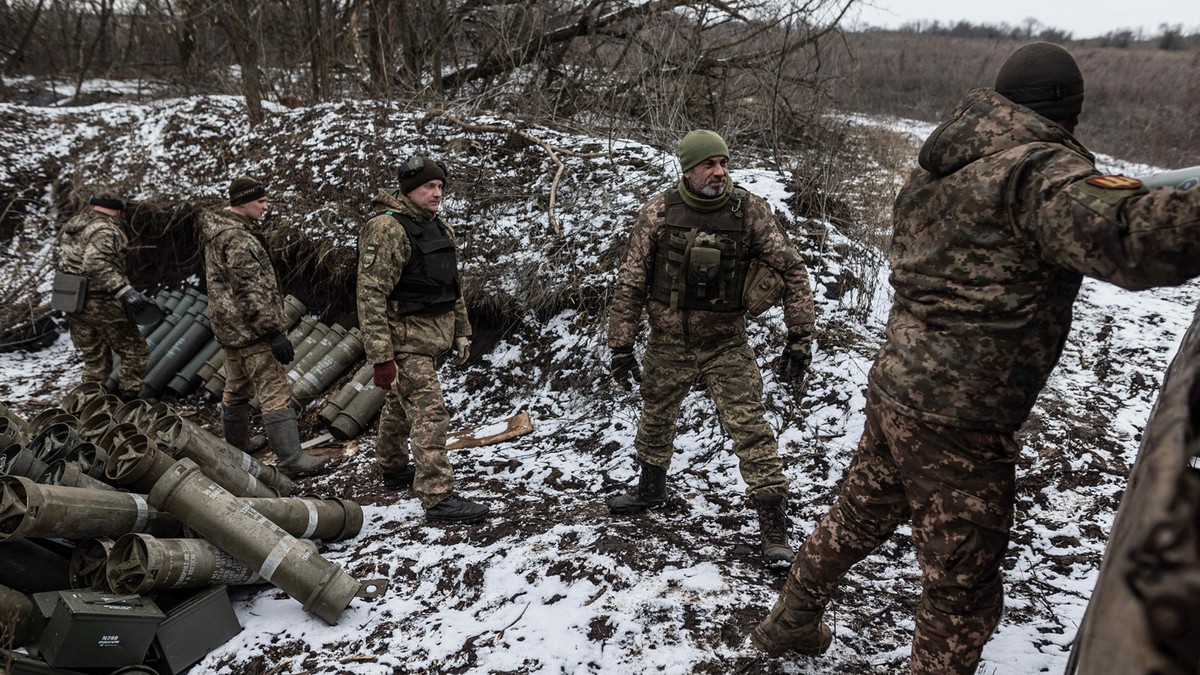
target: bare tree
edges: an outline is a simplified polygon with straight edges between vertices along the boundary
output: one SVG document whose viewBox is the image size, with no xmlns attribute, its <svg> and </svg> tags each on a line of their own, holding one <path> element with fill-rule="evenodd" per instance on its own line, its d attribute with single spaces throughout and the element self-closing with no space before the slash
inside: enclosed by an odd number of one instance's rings
<svg viewBox="0 0 1200 675">
<path fill-rule="evenodd" d="M 230 45 L 236 54 L 241 71 L 240 75 L 242 92 L 246 100 L 248 118 L 252 126 L 262 123 L 264 116 L 262 101 L 262 89 L 260 73 L 261 49 L 261 29 L 260 22 L 263 0 L 221 0 L 222 11 L 217 13 L 217 21 L 227 33 Z"/>
</svg>

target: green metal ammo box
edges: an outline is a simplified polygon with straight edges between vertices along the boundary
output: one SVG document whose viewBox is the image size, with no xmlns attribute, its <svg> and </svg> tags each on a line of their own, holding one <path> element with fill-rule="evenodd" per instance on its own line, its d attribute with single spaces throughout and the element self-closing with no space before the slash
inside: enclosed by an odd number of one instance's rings
<svg viewBox="0 0 1200 675">
<path fill-rule="evenodd" d="M 90 590 L 60 591 L 59 601 L 38 645 L 39 652 L 49 665 L 58 668 L 66 667 L 113 668 L 142 663 L 165 614 L 149 599 L 136 595 L 119 595 Z"/>
<path fill-rule="evenodd" d="M 166 609 L 166 617 L 159 626 L 151 649 L 155 665 L 160 672 L 176 675 L 200 660 L 214 649 L 226 643 L 242 630 L 228 595 L 226 587 L 222 585 L 208 588 L 184 596 L 178 604 L 170 605 L 170 600 L 159 599 L 159 603 Z"/>
<path fill-rule="evenodd" d="M 82 675 L 78 671 L 53 668 L 40 659 L 35 658 L 16 652 L 0 650 L 0 662 L 6 662 L 10 664 L 9 675 Z M 0 672 L 4 672 L 1 665 Z"/>
<path fill-rule="evenodd" d="M 37 647 L 41 637 L 52 616 L 59 599 L 59 591 L 48 591 L 31 594 L 34 606 L 34 612 L 30 621 L 26 649 L 33 657 L 38 655 Z"/>
</svg>

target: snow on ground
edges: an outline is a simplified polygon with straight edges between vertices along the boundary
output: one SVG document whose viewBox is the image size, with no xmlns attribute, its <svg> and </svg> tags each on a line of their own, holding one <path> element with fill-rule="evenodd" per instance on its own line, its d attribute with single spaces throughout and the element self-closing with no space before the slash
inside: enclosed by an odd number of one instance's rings
<svg viewBox="0 0 1200 675">
<path fill-rule="evenodd" d="M 380 600 L 354 601 L 336 626 L 328 626 L 273 588 L 239 589 L 234 598 L 244 632 L 206 658 L 193 672 L 224 675 L 271 672 L 346 673 L 758 673 L 881 674 L 905 671 L 919 579 L 907 528 L 853 570 L 829 614 L 836 638 L 828 654 L 818 659 L 772 660 L 759 656 L 745 637 L 772 604 L 785 572 L 760 565 L 756 526 L 730 446 L 704 390 L 693 391 L 685 400 L 670 483 L 674 495 L 668 509 L 633 518 L 610 518 L 604 504 L 635 478 L 632 447 L 639 407 L 638 393 L 619 390 L 606 378 L 605 317 L 572 308 L 540 316 L 533 310 L 463 370 L 446 364 L 442 379 L 456 425 L 490 424 L 524 408 L 533 415 L 536 431 L 514 442 L 453 452 L 460 492 L 490 505 L 496 517 L 473 526 L 427 526 L 412 495 L 385 492 L 370 467 L 374 436 L 359 438 L 358 451 L 331 476 L 310 480 L 308 491 L 353 498 L 364 504 L 367 524 L 356 540 L 322 545 L 323 554 L 360 579 L 388 578 L 392 586 Z M 1061 363 L 1024 430 L 1015 538 L 1005 562 L 1009 601 L 1000 628 L 985 650 L 981 674 L 1010 675 L 1061 671 L 1099 566 L 1107 532 L 1161 377 L 1200 297 L 1198 285 L 1133 294 L 1089 280 L 1081 292 L 1075 327 Z M 788 214 L 789 230 L 805 250 L 818 301 L 817 349 L 806 391 L 797 394 L 775 379 L 771 366 L 783 343 L 782 318 L 777 308 L 749 327 L 763 371 L 770 423 L 777 429 L 793 496 L 794 531 L 801 538 L 827 510 L 863 427 L 863 389 L 889 301 L 883 269 L 848 292 L 842 279 L 854 247 L 829 223 L 810 224 L 829 233 L 822 250 L 798 228 L 799 214 Z M 670 153 L 633 142 L 597 140 L 538 129 L 565 148 L 598 144 L 620 150 L 611 159 L 575 164 L 562 196 L 563 254 L 553 255 L 538 230 L 546 227 L 541 205 L 516 200 L 489 211 L 478 203 L 512 187 L 503 174 L 487 185 L 453 184 L 447 208 L 468 239 L 465 265 L 498 293 L 519 293 L 537 280 L 604 287 L 614 274 L 611 239 L 624 231 L 636 206 L 670 183 Z M 183 113 L 191 114 L 200 135 L 245 148 L 262 139 L 228 128 L 234 100 L 194 99 L 137 107 L 95 106 L 78 121 L 44 113 L 61 126 L 41 147 L 62 162 L 99 128 L 134 127 L 153 141 L 116 149 L 147 188 L 167 180 L 180 195 L 212 190 L 214 175 L 231 167 L 204 163 L 211 153 L 177 126 Z M 0 354 L 0 398 L 27 412 L 52 404 L 72 385 L 79 365 L 67 337 L 40 352 Z M 383 134 L 395 142 L 413 116 L 381 112 L 374 124 L 337 125 L 355 108 L 333 104 L 282 115 L 270 133 L 298 135 L 306 147 Z M 345 151 L 364 155 L 328 177 L 359 195 L 369 193 L 374 145 L 363 140 Z M 789 209 L 786 177 L 747 165 L 734 174 L 784 213 Z M 242 165 L 270 176 L 286 162 L 302 174 L 320 166 L 329 149 L 316 146 L 312 155 L 260 153 Z M 323 236 L 344 237 L 353 222 L 334 201 L 337 190 L 320 195 L 339 216 Z M 919 143 L 927 125 L 891 123 Z M 545 178 L 519 188 L 545 196 Z M 19 157 L 13 162 L 28 170 L 39 162 Z M 598 197 L 586 188 L 595 183 L 610 188 Z M 304 193 L 290 178 L 279 189 Z M 194 159 L 185 171 L 167 163 Z M 536 265 L 533 282 L 519 270 Z M 180 404 L 212 406 L 197 398 Z"/>
</svg>

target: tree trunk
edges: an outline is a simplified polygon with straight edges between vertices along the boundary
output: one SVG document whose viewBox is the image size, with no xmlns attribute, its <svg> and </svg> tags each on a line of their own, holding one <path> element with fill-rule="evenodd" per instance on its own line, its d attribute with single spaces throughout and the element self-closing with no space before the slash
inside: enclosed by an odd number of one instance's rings
<svg viewBox="0 0 1200 675">
<path fill-rule="evenodd" d="M 226 9 L 230 10 L 218 19 L 225 29 L 238 58 L 241 71 L 241 81 L 242 91 L 246 101 L 248 118 L 251 126 L 256 126 L 264 120 L 259 69 L 261 56 L 260 33 L 257 20 L 257 0 L 227 0 Z"/>
<path fill-rule="evenodd" d="M 25 57 L 25 53 L 32 38 L 37 24 L 41 16 L 45 0 L 39 0 L 37 5 L 29 22 L 22 34 L 17 46 L 10 55 L 5 65 L 4 72 L 9 75 L 15 75 L 19 67 L 23 64 Z"/>
<path fill-rule="evenodd" d="M 100 14 L 99 23 L 94 38 L 87 49 L 86 54 L 81 48 L 74 97 L 79 97 L 87 73 L 93 63 L 98 47 L 104 39 L 112 9 L 112 0 L 100 0 Z M 82 27 L 82 13 L 80 23 Z"/>
</svg>

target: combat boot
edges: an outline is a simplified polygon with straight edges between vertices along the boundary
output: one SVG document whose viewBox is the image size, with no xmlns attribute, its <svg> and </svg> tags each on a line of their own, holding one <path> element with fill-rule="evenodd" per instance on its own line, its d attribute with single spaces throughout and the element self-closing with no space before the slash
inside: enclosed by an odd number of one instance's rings
<svg viewBox="0 0 1200 675">
<path fill-rule="evenodd" d="M 276 465 L 281 472 L 292 478 L 302 477 L 322 473 L 327 467 L 330 461 L 326 458 L 316 458 L 308 455 L 301 447 L 296 412 L 289 408 L 266 412 L 262 414 L 264 427 L 271 447 L 279 459 Z"/>
<path fill-rule="evenodd" d="M 415 477 L 415 467 L 410 464 L 398 469 L 385 470 L 381 468 L 381 473 L 385 487 L 391 490 L 396 491 L 412 488 Z"/>
<path fill-rule="evenodd" d="M 489 516 L 489 507 L 463 499 L 454 495 L 449 495 L 434 506 L 425 511 L 426 520 L 433 522 L 443 522 L 466 523 L 477 521 Z"/>
<path fill-rule="evenodd" d="M 637 486 L 608 502 L 608 507 L 611 514 L 620 515 L 630 515 L 640 513 L 652 508 L 660 507 L 667 502 L 666 477 L 666 470 L 660 467 L 640 461 L 641 472 Z"/>
<path fill-rule="evenodd" d="M 777 600 L 768 617 L 751 632 L 752 643 L 773 657 L 783 656 L 789 652 L 806 656 L 818 656 L 824 653 L 832 642 L 832 632 L 823 620 L 824 609 L 803 608 L 797 605 L 791 608 L 785 605 L 794 604 L 781 599 Z"/>
<path fill-rule="evenodd" d="M 753 502 L 759 518 L 762 556 L 768 565 L 790 565 L 795 554 L 788 541 L 789 521 L 786 512 L 786 497 L 780 494 L 762 494 L 754 497 Z"/>
</svg>

